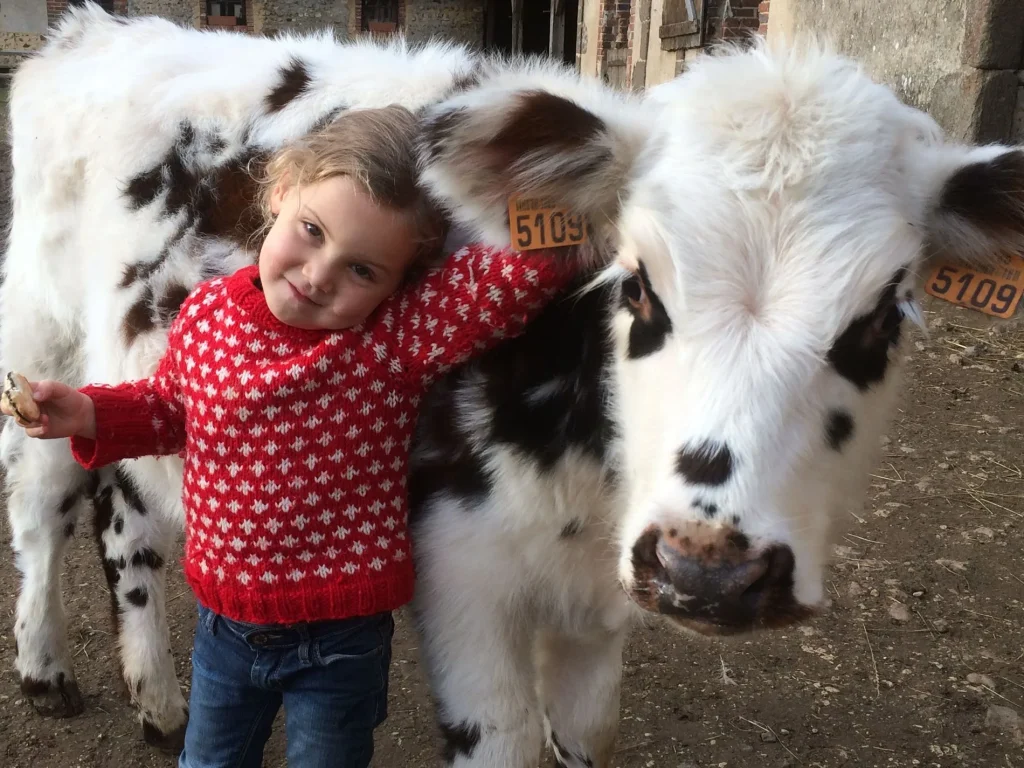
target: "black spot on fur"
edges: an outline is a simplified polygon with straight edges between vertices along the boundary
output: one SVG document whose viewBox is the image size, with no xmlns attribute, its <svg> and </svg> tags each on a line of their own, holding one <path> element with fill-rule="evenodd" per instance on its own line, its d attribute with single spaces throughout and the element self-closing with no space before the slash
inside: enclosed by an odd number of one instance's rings
<svg viewBox="0 0 1024 768">
<path fill-rule="evenodd" d="M 443 740 L 442 758 L 448 764 L 452 764 L 459 755 L 470 759 L 481 738 L 481 728 L 479 724 L 464 721 L 454 726 L 443 722 L 439 724 Z"/>
<path fill-rule="evenodd" d="M 634 318 L 630 327 L 628 345 L 628 358 L 639 359 L 655 352 L 662 348 L 667 337 L 672 332 L 672 324 L 664 305 L 653 289 L 645 265 L 641 261 L 636 275 L 624 282 L 621 291 L 621 305 L 632 313 Z"/>
<path fill-rule="evenodd" d="M 268 112 L 275 113 L 282 110 L 309 89 L 311 78 L 305 64 L 300 60 L 293 57 L 287 66 L 281 69 L 279 84 L 266 96 L 266 107 Z"/>
<path fill-rule="evenodd" d="M 125 594 L 126 600 L 132 605 L 138 608 L 144 608 L 148 601 L 148 591 L 143 587 L 136 587 Z"/>
<path fill-rule="evenodd" d="M 689 483 L 713 486 L 723 485 L 732 474 L 734 461 L 730 451 L 726 445 L 710 440 L 706 440 L 696 445 L 680 449 L 676 461 L 676 469 Z"/>
<path fill-rule="evenodd" d="M 130 346 L 141 335 L 154 329 L 156 325 L 152 311 L 153 292 L 151 287 L 147 286 L 140 297 L 129 309 L 122 322 L 122 335 L 125 345 Z"/>
<path fill-rule="evenodd" d="M 584 754 L 573 752 L 567 749 L 559 740 L 556 733 L 552 730 L 551 737 L 551 741 L 556 753 L 556 764 L 561 768 L 568 768 L 569 764 L 566 760 L 571 759 L 576 761 L 589 768 L 593 768 L 593 760 Z"/>
<path fill-rule="evenodd" d="M 146 567 L 152 569 L 159 569 L 163 567 L 165 561 L 160 555 L 150 548 L 144 548 L 134 553 L 131 560 L 131 565 L 135 567 Z"/>
<path fill-rule="evenodd" d="M 943 189 L 939 206 L 939 213 L 954 216 L 980 228 L 990 235 L 1019 241 L 1024 227 L 1024 151 L 1011 151 L 986 161 L 963 166 L 947 181 Z"/>
<path fill-rule="evenodd" d="M 107 557 L 107 552 L 102 536 L 111 525 L 113 517 L 112 486 L 108 485 L 98 490 L 94 498 L 94 504 L 95 512 L 93 522 L 93 533 L 107 582 L 111 605 L 112 624 L 116 631 L 120 620 L 117 600 L 116 589 L 120 576 L 116 562 Z"/>
<path fill-rule="evenodd" d="M 604 460 L 613 429 L 606 407 L 608 397 L 603 373 L 611 358 L 610 344 L 604 334 L 595 330 L 603 327 L 609 294 L 600 289 L 580 296 L 571 296 L 579 286 L 572 286 L 557 300 L 544 309 L 524 333 L 481 357 L 477 364 L 485 382 L 484 389 L 491 412 L 491 438 L 521 451 L 538 462 L 542 470 L 550 470 L 571 446 L 600 462 Z"/>
<path fill-rule="evenodd" d="M 312 128 L 311 133 L 322 130 L 332 124 L 337 118 L 341 114 L 346 111 L 347 107 L 345 106 L 340 106 L 331 110 L 318 119 Z"/>
<path fill-rule="evenodd" d="M 562 528 L 559 537 L 565 539 L 577 536 L 583 529 L 583 524 L 581 520 L 577 518 L 574 518 Z"/>
<path fill-rule="evenodd" d="M 718 512 L 718 505 L 699 498 L 693 501 L 693 505 L 702 511 L 707 518 L 712 518 L 716 516 Z"/>
<path fill-rule="evenodd" d="M 428 162 L 436 162 L 445 151 L 448 143 L 467 115 L 465 107 L 447 111 L 430 119 L 424 126 L 420 141 L 420 154 L 422 159 Z"/>
<path fill-rule="evenodd" d="M 469 71 L 454 77 L 451 85 L 446 95 L 446 98 L 471 89 L 476 87 L 480 83 L 481 73 L 479 67 L 475 67 Z"/>
<path fill-rule="evenodd" d="M 448 492 L 479 501 L 490 491 L 490 478 L 473 444 L 478 440 L 507 445 L 538 463 L 538 469 L 548 471 L 571 446 L 601 463 L 614 430 L 606 409 L 607 395 L 603 373 L 611 358 L 610 344 L 602 331 L 609 312 L 611 289 L 601 288 L 578 297 L 572 295 L 580 285 L 569 287 L 562 298 L 549 304 L 521 335 L 503 343 L 436 383 L 423 402 L 417 427 L 416 446 L 410 461 L 409 497 L 411 517 L 419 517 L 425 500 L 432 494 Z M 478 388 L 482 380 L 486 405 L 490 413 L 489 428 L 468 434 L 455 405 L 465 400 L 464 392 Z"/>
<path fill-rule="evenodd" d="M 419 510 L 432 496 L 444 492 L 472 503 L 481 501 L 490 491 L 492 480 L 481 459 L 470 446 L 466 436 L 451 417 L 454 409 L 455 395 L 453 388 L 445 380 L 434 388 L 432 406 L 421 410 L 417 428 L 424 437 L 422 450 L 417 453 L 419 460 L 414 460 L 408 482 L 408 492 L 411 511 Z"/>
<path fill-rule="evenodd" d="M 147 509 L 142 499 L 137 486 L 132 478 L 120 465 L 115 471 L 115 479 L 117 487 L 121 490 L 122 494 L 127 505 L 140 514 L 147 515 Z"/>
<path fill-rule="evenodd" d="M 162 188 L 162 174 L 161 167 L 157 166 L 134 177 L 130 180 L 125 190 L 125 194 L 128 198 L 132 209 L 138 210 L 152 203 L 160 193 Z"/>
<path fill-rule="evenodd" d="M 64 498 L 60 506 L 60 515 L 65 515 L 75 507 L 81 496 L 81 491 L 77 490 L 76 491 Z"/>
<path fill-rule="evenodd" d="M 833 410 L 829 412 L 826 427 L 826 436 L 830 447 L 836 451 L 840 451 L 845 443 L 849 440 L 853 433 L 854 429 L 854 423 L 850 414 L 843 410 Z"/>
<path fill-rule="evenodd" d="M 115 534 L 119 535 L 123 532 L 124 522 L 122 518 L 118 517 L 114 522 L 114 528 Z"/>
<path fill-rule="evenodd" d="M 852 383 L 862 392 L 885 378 L 889 361 L 889 352 L 900 340 L 902 315 L 895 300 L 897 287 L 905 274 L 905 269 L 900 268 L 886 287 L 872 311 L 855 319 L 834 343 L 828 354 L 829 361 L 838 374 Z"/>
</svg>

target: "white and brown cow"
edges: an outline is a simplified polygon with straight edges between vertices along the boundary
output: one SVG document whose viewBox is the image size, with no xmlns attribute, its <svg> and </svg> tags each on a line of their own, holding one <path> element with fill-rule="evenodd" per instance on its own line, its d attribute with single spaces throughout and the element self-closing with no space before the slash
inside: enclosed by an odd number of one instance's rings
<svg viewBox="0 0 1024 768">
<path fill-rule="evenodd" d="M 820 611 L 830 546 L 844 512 L 860 495 L 897 388 L 906 317 L 915 318 L 919 277 L 932 257 L 979 261 L 1019 243 L 1024 227 L 1024 153 L 1008 148 L 946 145 L 933 122 L 866 78 L 852 63 L 812 48 L 734 52 L 701 60 L 685 75 L 640 97 L 616 93 L 545 62 L 496 62 L 438 43 L 418 49 L 334 41 L 329 35 L 269 39 L 185 30 L 159 19 L 116 20 L 91 7 L 66 16 L 43 51 L 19 69 L 11 96 L 14 212 L 0 301 L 2 367 L 73 382 L 123 380 L 152 372 L 178 304 L 198 280 L 233 270 L 253 258 L 254 192 L 249 172 L 266 153 L 345 110 L 401 102 L 421 114 L 423 177 L 467 237 L 507 244 L 509 194 L 550 194 L 587 215 L 602 267 L 545 312 L 525 334 L 449 375 L 423 404 L 410 487 L 419 578 L 415 608 L 450 765 L 501 768 L 536 766 L 546 735 L 561 766 L 608 768 L 616 729 L 623 638 L 641 608 L 702 634 L 721 635 L 787 625 Z M 68 536 L 89 506 L 119 625 L 123 671 L 149 740 L 173 746 L 187 717 L 168 648 L 163 569 L 180 522 L 178 459 L 142 459 L 90 476 L 73 464 L 65 443 L 28 441 L 9 423 L 1 435 L 14 547 L 23 578 L 15 625 L 22 688 L 38 708 L 70 716 L 83 708 L 68 649 L 58 575 Z"/>
</svg>

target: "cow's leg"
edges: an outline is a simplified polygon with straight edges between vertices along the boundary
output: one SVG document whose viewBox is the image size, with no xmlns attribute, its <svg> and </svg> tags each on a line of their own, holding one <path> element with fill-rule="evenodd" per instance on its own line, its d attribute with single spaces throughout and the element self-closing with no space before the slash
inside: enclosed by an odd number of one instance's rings
<svg viewBox="0 0 1024 768">
<path fill-rule="evenodd" d="M 188 711 L 176 678 L 166 618 L 166 596 L 165 565 L 172 553 L 176 527 L 161 510 L 146 502 L 134 474 L 127 463 L 113 469 L 103 469 L 95 503 L 94 532 L 110 590 L 114 623 L 118 627 L 123 675 L 131 700 L 138 708 L 145 740 L 154 746 L 173 751 L 181 751 Z"/>
<path fill-rule="evenodd" d="M 627 630 L 623 628 L 615 631 L 600 630 L 584 635 L 570 635 L 553 632 L 544 633 L 539 646 L 540 694 L 548 737 L 559 768 L 610 768 L 617 733 L 622 665 L 622 650 Z"/>
<path fill-rule="evenodd" d="M 67 639 L 67 623 L 62 598 L 60 573 L 67 546 L 82 508 L 88 505 L 88 474 L 72 460 L 65 441 L 45 441 L 28 439 L 21 428 L 8 418 L 0 438 L 0 453 L 6 474 L 7 503 L 16 565 L 22 576 L 17 602 L 14 630 L 16 657 L 15 665 L 21 682 L 21 689 L 38 713 L 67 718 L 81 713 L 84 705 L 75 677 Z"/>
<path fill-rule="evenodd" d="M 429 526 L 417 535 L 417 596 L 413 605 L 421 635 L 421 651 L 438 709 L 445 765 L 455 768 L 536 768 L 543 745 L 543 727 L 536 696 L 536 669 L 533 652 L 535 622 L 529 605 L 515 603 L 516 581 L 495 575 L 500 568 L 500 555 L 480 540 L 470 541 L 464 525 L 435 511 Z"/>
</svg>

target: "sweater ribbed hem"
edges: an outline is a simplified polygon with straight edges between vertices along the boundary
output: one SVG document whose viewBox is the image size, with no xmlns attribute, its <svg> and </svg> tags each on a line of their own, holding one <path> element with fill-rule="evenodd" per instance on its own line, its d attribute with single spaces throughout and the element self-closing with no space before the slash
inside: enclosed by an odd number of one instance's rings
<svg viewBox="0 0 1024 768">
<path fill-rule="evenodd" d="M 264 625 L 336 620 L 396 610 L 412 600 L 414 588 L 414 568 L 410 559 L 400 563 L 389 564 L 387 572 L 370 577 L 344 577 L 312 587 L 308 583 L 290 586 L 279 584 L 267 585 L 268 591 L 238 587 L 231 589 L 208 575 L 204 576 L 199 568 L 185 561 L 185 577 L 200 603 L 216 613 L 236 621 Z"/>
</svg>

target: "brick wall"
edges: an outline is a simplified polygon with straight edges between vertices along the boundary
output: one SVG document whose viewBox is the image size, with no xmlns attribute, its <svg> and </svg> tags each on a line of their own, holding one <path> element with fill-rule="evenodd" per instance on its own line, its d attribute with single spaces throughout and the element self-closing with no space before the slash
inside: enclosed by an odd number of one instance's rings
<svg viewBox="0 0 1024 768">
<path fill-rule="evenodd" d="M 710 0 L 707 7 L 706 42 L 725 41 L 740 41 L 761 30 L 762 25 L 767 29 L 769 3 L 762 0 Z"/>
</svg>

